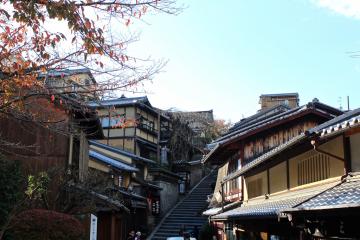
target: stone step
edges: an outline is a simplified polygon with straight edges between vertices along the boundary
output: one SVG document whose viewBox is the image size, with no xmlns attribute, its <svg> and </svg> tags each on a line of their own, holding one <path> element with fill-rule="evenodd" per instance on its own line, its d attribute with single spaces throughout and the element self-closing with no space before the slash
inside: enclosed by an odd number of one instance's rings
<svg viewBox="0 0 360 240">
<path fill-rule="evenodd" d="M 213 190 L 209 185 L 216 181 L 216 171 L 215 171 L 209 175 L 186 197 L 171 213 L 167 218 L 163 220 L 162 225 L 158 228 L 157 232 L 153 233 L 152 240 L 166 240 L 167 237 L 173 236 L 177 236 L 179 232 L 180 228 L 185 226 L 187 232 L 191 232 L 195 225 L 200 230 L 203 225 L 207 222 L 207 217 L 201 215 L 201 214 L 209 204 L 207 201 L 209 195 L 213 194 Z"/>
</svg>

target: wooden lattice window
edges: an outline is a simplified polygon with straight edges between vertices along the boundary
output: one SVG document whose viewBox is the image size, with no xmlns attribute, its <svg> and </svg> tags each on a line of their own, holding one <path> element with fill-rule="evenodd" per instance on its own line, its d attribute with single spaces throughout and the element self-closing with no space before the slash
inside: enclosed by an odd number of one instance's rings
<svg viewBox="0 0 360 240">
<path fill-rule="evenodd" d="M 330 174 L 330 161 L 329 156 L 327 156 L 323 154 L 317 154 L 299 162 L 298 165 L 298 185 L 301 185 L 310 183 L 322 180 L 329 178 Z"/>
</svg>

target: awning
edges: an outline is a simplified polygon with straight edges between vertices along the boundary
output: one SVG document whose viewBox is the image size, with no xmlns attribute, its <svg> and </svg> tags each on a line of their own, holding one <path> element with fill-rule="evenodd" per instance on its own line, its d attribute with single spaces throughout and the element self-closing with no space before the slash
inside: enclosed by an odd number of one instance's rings
<svg viewBox="0 0 360 240">
<path fill-rule="evenodd" d="M 125 196 L 129 197 L 130 198 L 142 200 L 146 200 L 146 198 L 142 196 L 132 192 L 130 192 L 123 190 L 119 189 L 115 189 L 115 191 L 119 191 L 121 193 Z"/>
<path fill-rule="evenodd" d="M 360 173 L 350 173 L 350 175 L 342 182 L 337 185 L 306 201 L 296 206 L 295 208 L 286 210 L 285 212 L 313 211 L 324 210 L 329 210 L 347 208 L 360 208 Z"/>
<path fill-rule="evenodd" d="M 137 182 L 144 186 L 154 189 L 158 190 L 162 190 L 162 188 L 154 184 L 148 182 L 139 178 L 135 177 L 136 178 L 133 178 L 135 182 Z"/>
<path fill-rule="evenodd" d="M 129 157 L 134 160 L 141 161 L 148 163 L 152 163 L 155 164 L 156 162 L 152 160 L 139 156 L 136 155 L 130 152 L 114 147 L 104 144 L 101 143 L 93 140 L 89 140 L 89 144 L 97 147 L 102 148 L 109 151 L 122 155 Z"/>
<path fill-rule="evenodd" d="M 228 204 L 223 207 L 219 207 L 211 208 L 203 212 L 202 214 L 206 216 L 212 216 L 220 213 L 223 209 L 225 210 L 229 210 L 234 208 L 240 205 L 242 203 L 240 202 L 233 202 Z"/>
<path fill-rule="evenodd" d="M 114 159 L 106 156 L 93 150 L 89 150 L 89 156 L 101 162 L 109 165 L 119 170 L 121 170 L 131 172 L 137 172 L 140 170 L 132 166 Z"/>
<path fill-rule="evenodd" d="M 222 210 L 222 208 L 220 207 L 216 207 L 218 208 L 212 208 L 207 210 L 202 213 L 203 215 L 208 216 L 212 216 L 217 214 L 221 212 Z"/>
<path fill-rule="evenodd" d="M 151 142 L 145 140 L 138 137 L 137 136 L 136 140 L 138 143 L 147 148 L 154 151 L 157 151 L 157 145 L 155 143 L 151 143 Z"/>
<path fill-rule="evenodd" d="M 128 208 L 127 208 L 119 201 L 105 195 L 97 193 L 98 192 L 90 191 L 89 193 L 99 199 L 115 207 L 127 211 L 125 212 L 130 212 Z"/>
<path fill-rule="evenodd" d="M 95 192 L 97 191 L 90 190 L 87 188 L 81 185 L 77 184 L 70 184 L 66 186 L 67 188 L 68 189 L 74 191 L 79 191 L 97 199 L 104 203 L 109 207 L 116 210 L 123 210 L 127 212 L 130 212 L 128 208 L 124 205 L 122 201 L 111 197 L 101 193 Z"/>
<path fill-rule="evenodd" d="M 339 183 L 335 180 L 330 182 L 324 183 L 315 187 L 307 188 L 301 188 L 298 190 L 291 190 L 282 194 L 272 196 L 270 195 L 267 200 L 265 197 L 261 198 L 257 198 L 244 203 L 242 206 L 226 212 L 211 217 L 211 220 L 236 220 L 249 219 L 272 218 L 277 218 L 278 214 L 287 209 L 290 209 L 319 194 Z"/>
</svg>

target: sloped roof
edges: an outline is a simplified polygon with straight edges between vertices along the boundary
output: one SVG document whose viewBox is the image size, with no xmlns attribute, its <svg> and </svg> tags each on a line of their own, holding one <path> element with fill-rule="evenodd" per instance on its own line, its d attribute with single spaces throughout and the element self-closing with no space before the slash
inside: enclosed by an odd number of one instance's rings
<svg viewBox="0 0 360 240">
<path fill-rule="evenodd" d="M 279 124 L 292 119 L 295 117 L 300 116 L 308 111 L 309 112 L 321 115 L 326 115 L 330 117 L 335 117 L 343 113 L 343 112 L 337 109 L 324 104 L 317 101 L 314 101 L 302 106 L 284 111 L 280 108 L 273 114 L 269 116 L 263 118 L 259 116 L 255 118 L 249 117 L 253 119 L 238 126 L 238 128 L 221 137 L 217 139 L 213 142 L 207 145 L 207 148 L 211 150 L 204 158 L 202 161 L 205 162 L 212 157 L 215 152 L 220 151 L 222 147 L 230 143 L 241 139 L 245 137 L 267 129 L 271 126 Z"/>
<path fill-rule="evenodd" d="M 42 78 L 51 77 L 64 77 L 71 76 L 79 74 L 88 74 L 93 82 L 94 83 L 96 83 L 96 81 L 91 72 L 90 69 L 86 68 L 80 68 L 76 69 L 63 69 L 59 70 L 53 69 L 48 70 L 46 73 L 40 72 L 38 76 L 38 77 Z"/>
<path fill-rule="evenodd" d="M 360 173 L 358 173 L 354 176 L 350 175 L 341 183 L 325 191 L 318 195 L 311 198 L 304 202 L 303 202 L 295 207 L 295 211 L 308 210 L 319 210 L 328 209 L 341 208 L 360 207 Z"/>
<path fill-rule="evenodd" d="M 135 104 L 142 103 L 151 107 L 152 107 L 147 97 L 145 96 L 141 96 L 143 97 L 134 97 L 130 98 L 126 97 L 121 97 L 116 99 L 102 100 L 98 101 L 94 101 L 88 102 L 88 106 L 91 107 L 97 107 L 116 106 L 123 106 Z"/>
<path fill-rule="evenodd" d="M 115 153 L 129 157 L 134 160 L 141 161 L 148 163 L 150 163 L 155 164 L 156 162 L 152 160 L 139 156 L 136 155 L 130 152 L 117 148 L 103 144 L 94 140 L 89 140 L 89 144 L 92 145 L 105 149 L 109 151 L 111 151 Z"/>
<path fill-rule="evenodd" d="M 267 116 L 263 118 L 256 117 L 254 121 L 250 121 L 245 124 L 241 124 L 236 130 L 229 133 L 215 140 L 214 143 L 223 143 L 227 142 L 248 132 L 270 124 L 282 120 L 284 120 L 298 114 L 307 110 L 312 110 L 316 111 L 320 113 L 325 113 L 333 116 L 334 117 L 344 113 L 337 109 L 321 103 L 317 102 L 311 102 L 307 104 L 296 108 L 295 108 L 284 111 L 281 108 L 281 104 L 277 112 L 273 115 Z M 252 119 L 254 115 L 250 117 Z M 266 114 L 267 112 L 262 113 Z"/>
<path fill-rule="evenodd" d="M 329 182 L 325 184 L 320 184 L 314 187 L 299 189 L 300 190 L 289 191 L 279 195 L 273 196 L 270 195 L 269 199 L 264 199 L 266 198 L 251 200 L 246 202 L 241 206 L 232 210 L 211 217 L 211 219 L 237 219 L 260 218 L 277 217 L 279 213 L 286 209 L 290 209 L 307 200 L 319 194 L 339 183 L 336 181 L 334 182 Z"/>
<path fill-rule="evenodd" d="M 299 97 L 299 94 L 297 93 L 280 93 L 278 94 L 263 94 L 259 96 L 262 97 L 277 97 L 290 96 Z"/>
<path fill-rule="evenodd" d="M 288 105 L 284 104 L 280 104 L 263 110 L 261 110 L 257 113 L 249 117 L 241 119 L 240 121 L 235 123 L 229 130 L 228 133 L 225 134 L 221 137 L 224 137 L 229 134 L 256 121 L 258 121 L 260 120 L 271 116 L 277 114 L 287 111 L 291 109 Z"/>
<path fill-rule="evenodd" d="M 348 129 L 359 125 L 360 123 L 360 108 L 359 108 L 352 110 L 345 113 L 313 128 L 309 130 L 309 134 L 318 134 L 323 137 L 328 135 L 333 134 L 339 133 Z"/>
<path fill-rule="evenodd" d="M 360 126 L 360 108 L 345 113 L 309 130 L 305 133 L 303 133 L 291 139 L 285 143 L 280 145 L 256 158 L 250 162 L 246 164 L 240 169 L 225 177 L 222 181 L 227 181 L 235 178 L 240 176 L 244 174 L 248 171 L 254 168 L 260 164 L 277 155 L 288 149 L 290 147 L 294 145 L 307 139 L 314 134 L 318 134 L 321 137 L 327 137 L 330 135 L 339 134 L 351 128 Z"/>
<path fill-rule="evenodd" d="M 89 156 L 94 159 L 101 162 L 111 166 L 119 170 L 121 170 L 131 172 L 137 172 L 140 170 L 130 165 L 119 161 L 115 159 L 109 157 L 105 155 L 93 150 L 89 150 Z"/>
</svg>

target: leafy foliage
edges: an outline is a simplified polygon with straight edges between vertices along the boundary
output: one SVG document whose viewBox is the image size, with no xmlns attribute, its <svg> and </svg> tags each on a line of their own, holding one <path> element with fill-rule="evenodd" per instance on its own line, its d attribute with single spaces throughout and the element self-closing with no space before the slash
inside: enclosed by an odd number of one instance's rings
<svg viewBox="0 0 360 240">
<path fill-rule="evenodd" d="M 34 175 L 29 175 L 28 178 L 27 190 L 25 192 L 29 199 L 33 201 L 42 201 L 45 207 L 49 209 L 48 202 L 48 198 L 47 196 L 48 192 L 48 188 L 50 180 L 49 175 L 45 172 L 39 172 L 38 174 Z"/>
<path fill-rule="evenodd" d="M 194 135 L 194 133 L 188 125 L 188 124 L 183 123 L 179 118 L 174 118 L 172 121 L 172 130 L 169 147 L 170 147 L 171 157 L 174 160 L 188 160 L 193 153 L 194 151 L 192 143 L 192 138 Z"/>
<path fill-rule="evenodd" d="M 20 240 L 24 239 L 33 240 L 75 240 L 82 239 L 84 235 L 84 230 L 82 224 L 75 218 L 70 215 L 48 210 L 38 209 L 31 209 L 23 212 L 16 216 L 11 231 L 14 240 Z"/>
<path fill-rule="evenodd" d="M 228 131 L 232 124 L 229 120 L 228 122 L 222 119 L 215 119 L 213 123 L 211 123 L 207 129 L 206 135 L 209 140 L 214 140 L 216 139 L 227 132 Z"/>
<path fill-rule="evenodd" d="M 176 14 L 181 10 L 173 0 L 60 0 L 56 1 L 44 0 L 33 0 L 29 1 L 17 0 L 0 0 L 0 113 L 4 113 L 15 118 L 24 118 L 44 124 L 48 124 L 47 118 L 41 118 L 26 108 L 30 105 L 28 101 L 40 97 L 46 99 L 50 102 L 62 104 L 63 100 L 58 100 L 60 94 L 76 94 L 99 93 L 98 95 L 111 95 L 114 90 L 132 90 L 143 81 L 151 79 L 164 66 L 165 62 L 130 55 L 127 50 L 130 43 L 136 41 L 138 37 L 129 31 L 129 26 L 138 21 L 142 21 L 143 17 L 149 13 L 155 13 L 164 12 L 170 14 Z M 76 67 L 86 67 L 96 74 L 99 79 L 98 83 L 90 86 L 77 82 L 79 89 L 57 84 L 51 87 L 47 86 L 46 81 L 38 79 L 41 74 L 50 75 L 52 70 L 58 71 Z M 63 81 L 64 75 L 57 80 Z M 13 114 L 20 112 L 24 114 Z"/>
<path fill-rule="evenodd" d="M 10 214 L 18 200 L 21 198 L 22 193 L 23 181 L 23 177 L 20 171 L 20 164 L 16 161 L 12 161 L 6 160 L 1 154 L 0 156 L 0 214 L 0 229 L 2 229 L 4 224 L 6 223 Z"/>
</svg>

